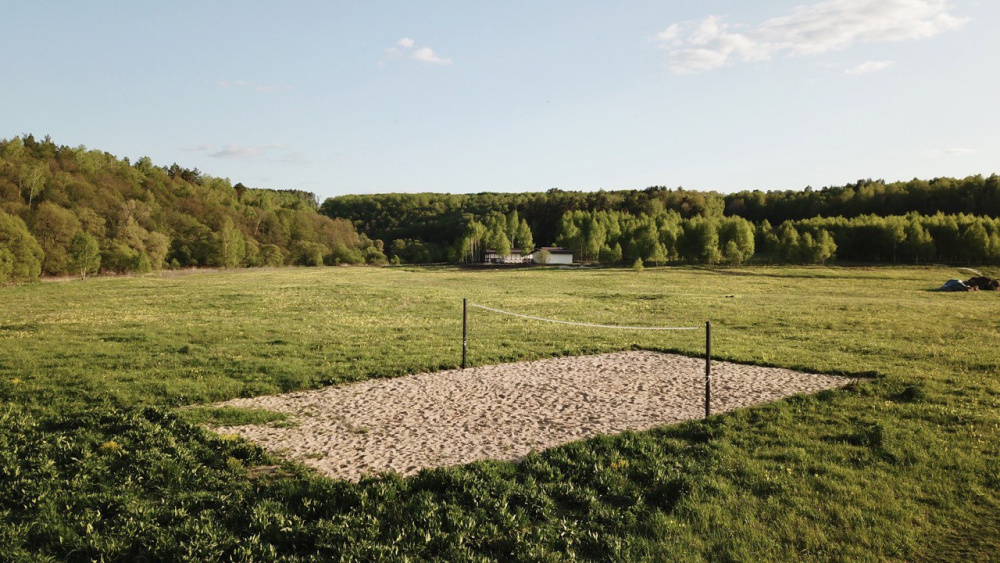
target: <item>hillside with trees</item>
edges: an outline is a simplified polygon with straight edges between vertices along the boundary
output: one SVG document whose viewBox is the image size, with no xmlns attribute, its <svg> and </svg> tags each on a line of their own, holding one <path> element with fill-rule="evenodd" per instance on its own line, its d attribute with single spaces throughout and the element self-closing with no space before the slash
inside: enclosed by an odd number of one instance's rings
<svg viewBox="0 0 1000 563">
<path fill-rule="evenodd" d="M 386 241 L 387 255 L 401 262 L 476 261 L 487 246 L 504 254 L 530 238 L 531 246 L 556 244 L 573 248 L 578 259 L 614 265 L 632 264 L 637 260 L 648 263 L 825 263 L 832 260 L 856 262 L 996 264 L 1000 261 L 1000 176 L 977 176 L 890 183 L 865 179 L 845 186 L 797 191 L 747 191 L 725 194 L 659 187 L 627 191 L 570 192 L 554 189 L 544 193 L 422 194 L 349 195 L 326 199 L 319 210 L 328 216 L 348 220 L 367 237 Z"/>
<path fill-rule="evenodd" d="M 0 141 L 0 282 L 32 280 L 42 275 L 85 275 L 98 272 L 146 272 L 167 268 L 206 267 L 227 268 L 264 266 L 380 263 L 386 261 L 380 243 L 358 234 L 351 221 L 319 215 L 316 195 L 307 192 L 253 189 L 173 164 L 168 167 L 156 166 L 146 156 L 133 163 L 104 152 L 78 147 L 58 146 L 47 138 L 40 141 L 29 135 Z"/>
<path fill-rule="evenodd" d="M 43 275 L 88 275 L 100 272 L 139 273 L 168 268 L 207 267 L 223 268 L 296 265 L 461 262 L 478 262 L 487 247 L 505 253 L 555 244 L 572 248 L 578 259 L 613 265 L 684 263 L 803 263 L 850 262 L 1000 264 L 1000 176 L 886 182 L 869 180 L 817 190 L 720 193 L 653 187 L 643 190 L 572 192 L 555 189 L 537 193 L 347 195 L 328 199 L 320 206 L 312 192 L 250 188 L 179 166 L 156 166 L 146 156 L 133 163 L 104 152 L 65 146 L 26 135 L 0 142 L 0 282 L 31 280 Z"/>
</svg>

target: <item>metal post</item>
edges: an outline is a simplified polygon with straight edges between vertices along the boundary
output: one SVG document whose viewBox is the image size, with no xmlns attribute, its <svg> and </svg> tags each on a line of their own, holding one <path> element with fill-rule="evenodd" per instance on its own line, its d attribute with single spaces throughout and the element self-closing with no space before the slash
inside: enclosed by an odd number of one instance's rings
<svg viewBox="0 0 1000 563">
<path fill-rule="evenodd" d="M 467 299 L 463 297 L 463 312 L 462 355 L 462 359 L 461 368 L 464 369 L 466 368 L 467 356 Z"/>
<path fill-rule="evenodd" d="M 705 357 L 706 361 L 705 370 L 705 416 L 706 420 L 710 416 L 711 394 L 711 328 L 710 321 L 706 321 L 706 352 Z"/>
</svg>

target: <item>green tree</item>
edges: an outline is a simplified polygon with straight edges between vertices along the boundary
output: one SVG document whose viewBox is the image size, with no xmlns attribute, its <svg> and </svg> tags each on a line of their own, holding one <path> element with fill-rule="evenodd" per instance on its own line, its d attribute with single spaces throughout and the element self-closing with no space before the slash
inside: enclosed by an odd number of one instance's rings
<svg viewBox="0 0 1000 563">
<path fill-rule="evenodd" d="M 719 235 L 723 258 L 727 263 L 738 265 L 748 261 L 753 255 L 755 251 L 755 237 L 753 225 L 748 221 L 739 217 L 731 217 L 722 220 L 719 230 Z"/>
<path fill-rule="evenodd" d="M 99 270 L 101 261 L 100 247 L 96 238 L 85 232 L 78 232 L 71 240 L 69 246 L 70 268 L 84 279 L 88 273 L 95 273 Z"/>
<path fill-rule="evenodd" d="M 519 225 L 520 225 L 520 219 L 516 208 L 506 215 L 503 222 L 504 232 L 509 240 L 514 244 L 518 242 L 517 238 Z"/>
<path fill-rule="evenodd" d="M 6 273 L 0 282 L 19 281 L 34 281 L 41 275 L 41 266 L 44 256 L 44 252 L 23 221 L 18 217 L 9 215 L 0 209 L 0 250 L 5 255 L 1 258 L 4 264 L 1 268 Z"/>
<path fill-rule="evenodd" d="M 259 260 L 262 267 L 280 267 L 284 265 L 284 253 L 280 247 L 272 244 L 267 244 L 260 247 Z"/>
<path fill-rule="evenodd" d="M 821 229 L 817 234 L 815 239 L 816 245 L 820 248 L 814 253 L 814 258 L 818 259 L 820 264 L 825 264 L 827 260 L 831 259 L 835 254 L 837 250 L 837 246 L 833 238 L 827 230 Z"/>
<path fill-rule="evenodd" d="M 587 259 L 592 259 L 598 257 L 600 250 L 606 243 L 607 232 L 603 224 L 598 220 L 594 214 L 591 214 L 584 219 L 584 231 L 582 251 L 582 258 Z"/>
<path fill-rule="evenodd" d="M 44 252 L 43 271 L 51 275 L 58 275 L 66 273 L 69 268 L 69 256 L 67 250 L 72 238 L 80 229 L 80 224 L 73 212 L 49 201 L 42 201 L 34 212 L 30 222 L 32 230 L 37 234 L 36 238 Z"/>
<path fill-rule="evenodd" d="M 778 251 L 783 261 L 787 263 L 795 263 L 801 261 L 800 236 L 796 228 L 790 221 L 786 221 L 779 227 L 778 234 Z"/>
<path fill-rule="evenodd" d="M 577 253 L 581 260 L 583 259 L 582 251 L 584 240 L 584 234 L 575 221 L 575 214 L 571 212 L 567 212 L 560 217 L 556 241 L 558 245 L 572 249 Z"/>
<path fill-rule="evenodd" d="M 601 250 L 599 254 L 599 261 L 606 266 L 613 266 L 620 265 L 623 259 L 622 248 L 617 242 L 613 248 L 612 248 L 605 245 Z"/>
<path fill-rule="evenodd" d="M 827 260 L 832 257 L 836 250 L 836 245 L 829 233 L 825 230 L 819 230 L 814 238 L 811 233 L 807 232 L 801 235 L 798 245 L 799 253 L 799 261 L 809 264 L 823 264 Z"/>
<path fill-rule="evenodd" d="M 935 251 L 935 247 L 933 239 L 930 234 L 923 226 L 917 217 L 911 216 L 904 230 L 905 236 L 905 240 L 903 244 L 903 250 L 906 255 L 913 259 L 914 264 L 918 264 L 922 261 L 927 261 L 933 259 Z"/>
<path fill-rule="evenodd" d="M 10 250 L 0 246 L 0 284 L 5 283 L 11 280 L 14 268 L 14 256 Z"/>
<path fill-rule="evenodd" d="M 35 197 L 39 195 L 44 187 L 47 169 L 39 163 L 23 163 L 18 175 L 19 187 L 26 196 L 28 206 L 31 207 Z"/>
<path fill-rule="evenodd" d="M 479 222 L 474 220 L 470 220 L 467 224 L 463 235 L 456 247 L 457 261 L 478 262 L 481 260 L 487 231 L 486 226 Z M 398 253 L 395 257 L 399 258 Z"/>
<path fill-rule="evenodd" d="M 144 241 L 145 252 L 148 257 L 151 267 L 155 270 L 160 270 L 165 264 L 165 260 L 170 248 L 170 239 L 164 234 L 157 232 L 149 232 Z"/>
<path fill-rule="evenodd" d="M 507 222 L 504 215 L 497 213 L 488 218 L 486 225 L 486 230 L 484 238 L 484 242 L 487 247 L 493 249 L 498 256 L 505 257 L 511 255 L 512 244 L 507 234 Z"/>
<path fill-rule="evenodd" d="M 324 265 L 324 258 L 327 253 L 327 248 L 320 244 L 311 242 L 301 241 L 294 244 L 292 250 L 295 264 L 305 266 L 315 267 Z"/>
<path fill-rule="evenodd" d="M 531 230 L 526 220 L 521 219 L 516 234 L 516 244 L 522 251 L 522 255 L 525 256 L 533 252 L 535 245 Z"/>
<path fill-rule="evenodd" d="M 721 257 L 718 232 L 715 221 L 701 217 L 695 217 L 684 222 L 683 227 L 684 232 L 682 244 L 684 257 L 691 263 L 705 263 L 712 264 L 718 261 Z"/>
<path fill-rule="evenodd" d="M 990 233 L 990 239 L 988 255 L 990 262 L 995 263 L 1000 262 L 1000 233 L 996 232 Z"/>
<path fill-rule="evenodd" d="M 778 237 L 769 221 L 765 219 L 757 226 L 755 234 L 755 250 L 769 256 L 772 256 L 779 253 L 779 241 Z"/>
<path fill-rule="evenodd" d="M 350 264 L 357 265 L 365 263 L 365 257 L 363 252 L 356 248 L 352 248 L 342 244 L 337 244 L 325 262 L 326 264 L 331 265 Z"/>
<path fill-rule="evenodd" d="M 218 263 L 225 268 L 234 268 L 240 265 L 244 259 L 246 254 L 246 247 L 243 233 L 236 228 L 231 218 L 227 216 L 223 220 L 217 235 L 218 241 Z"/>
<path fill-rule="evenodd" d="M 969 263 L 981 263 L 986 262 L 989 255 L 990 247 L 990 239 L 989 235 L 981 221 L 975 220 L 967 227 L 961 236 L 961 246 L 962 254 Z"/>
</svg>

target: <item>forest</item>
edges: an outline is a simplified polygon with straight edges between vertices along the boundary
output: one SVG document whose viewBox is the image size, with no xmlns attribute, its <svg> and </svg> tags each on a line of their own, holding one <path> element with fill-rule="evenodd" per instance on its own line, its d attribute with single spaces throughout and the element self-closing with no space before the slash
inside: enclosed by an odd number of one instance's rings
<svg viewBox="0 0 1000 563">
<path fill-rule="evenodd" d="M 578 260 L 613 265 L 688 263 L 710 264 L 858 262 L 1000 264 L 1000 177 L 941 178 L 890 183 L 869 180 L 817 190 L 721 193 L 655 187 L 639 190 L 576 192 L 556 189 L 534 193 L 344 195 L 326 199 L 320 206 L 316 195 L 304 191 L 251 188 L 177 165 L 156 166 L 145 156 L 133 163 L 105 152 L 65 146 L 27 135 L 0 141 L 0 283 L 50 276 L 148 272 L 168 268 L 210 267 L 222 268 L 300 265 L 478 262 L 488 247 L 502 254 L 548 245 L 572 247 Z"/>
<path fill-rule="evenodd" d="M 383 263 L 387 260 L 379 243 L 359 234 L 349 220 L 332 218 L 319 213 L 316 195 L 304 191 L 254 189 L 174 164 L 168 167 L 155 166 L 147 156 L 134 162 L 84 147 L 58 146 L 47 137 L 38 141 L 31 134 L 0 141 L 0 282 L 33 280 L 42 275 L 86 275 L 98 272 L 139 273 L 168 268 L 206 267 L 225 268 L 263 266 Z"/>
<path fill-rule="evenodd" d="M 330 217 L 349 220 L 363 235 L 386 242 L 386 254 L 394 261 L 418 263 L 476 261 L 487 246 L 503 254 L 511 249 L 556 244 L 574 249 L 577 259 L 615 265 L 681 263 L 825 263 L 832 260 L 851 262 L 921 263 L 928 262 L 996 264 L 1000 259 L 1000 176 L 989 175 L 889 183 L 864 179 L 844 186 L 796 191 L 745 191 L 729 194 L 657 187 L 638 190 L 575 192 L 553 189 L 543 193 L 415 194 L 348 195 L 325 199 L 319 210 Z"/>
</svg>

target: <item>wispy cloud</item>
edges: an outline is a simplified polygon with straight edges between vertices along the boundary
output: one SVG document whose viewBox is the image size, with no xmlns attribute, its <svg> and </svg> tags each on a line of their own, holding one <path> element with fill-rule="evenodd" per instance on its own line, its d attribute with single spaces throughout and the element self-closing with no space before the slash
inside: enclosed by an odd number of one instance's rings
<svg viewBox="0 0 1000 563">
<path fill-rule="evenodd" d="M 429 47 L 423 47 L 412 51 L 412 58 L 419 61 L 429 63 L 447 65 L 452 63 L 452 59 L 440 57 Z"/>
<path fill-rule="evenodd" d="M 866 74 L 881 71 L 886 69 L 893 65 L 893 61 L 869 61 L 844 70 L 844 73 L 848 75 L 855 75 Z"/>
<path fill-rule="evenodd" d="M 281 144 L 271 144 L 273 145 L 254 146 L 226 145 L 215 151 L 209 153 L 208 156 L 215 158 L 235 158 L 256 157 L 267 154 L 270 151 L 286 149 L 287 147 Z"/>
<path fill-rule="evenodd" d="M 266 145 L 228 145 L 218 146 L 207 144 L 185 147 L 181 147 L 181 151 L 202 153 L 211 158 L 247 160 L 257 160 L 273 162 L 297 164 L 306 162 L 305 156 L 300 152 L 290 149 L 287 145 L 277 143 Z"/>
<path fill-rule="evenodd" d="M 397 47 L 389 47 L 384 50 L 384 58 L 379 61 L 379 66 L 384 66 L 388 60 L 412 60 L 428 64 L 443 65 L 449 65 L 453 62 L 451 58 L 441 57 L 430 47 L 426 46 L 418 47 L 413 39 L 405 37 L 400 39 L 396 43 Z"/>
<path fill-rule="evenodd" d="M 215 150 L 213 145 L 209 144 L 202 145 L 183 147 L 178 150 L 185 152 L 202 152 L 211 151 Z"/>
<path fill-rule="evenodd" d="M 657 35 L 655 40 L 668 52 L 673 72 L 679 74 L 705 72 L 739 62 L 767 61 L 777 56 L 794 56 L 815 55 L 847 48 L 859 43 L 919 40 L 961 27 L 968 20 L 953 14 L 948 0 L 826 0 L 818 3 L 796 6 L 789 14 L 771 18 L 757 25 L 732 24 L 715 15 L 709 16 L 699 22 L 682 22 L 671 25 Z"/>
<path fill-rule="evenodd" d="M 292 86 L 286 85 L 257 84 L 246 80 L 221 80 L 217 83 L 220 88 L 243 88 L 250 89 L 256 92 L 267 93 L 279 91 L 291 91 L 295 89 Z"/>
</svg>

